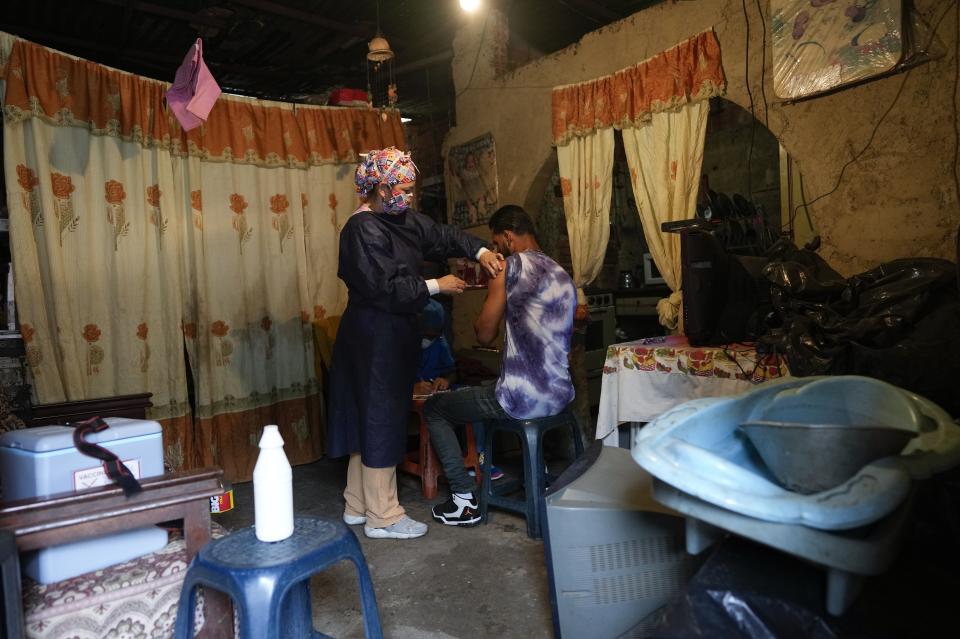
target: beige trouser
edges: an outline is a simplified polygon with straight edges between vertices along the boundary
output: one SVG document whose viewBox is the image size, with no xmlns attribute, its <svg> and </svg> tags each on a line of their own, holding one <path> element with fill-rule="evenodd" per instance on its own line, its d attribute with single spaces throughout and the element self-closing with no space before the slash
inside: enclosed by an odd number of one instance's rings
<svg viewBox="0 0 960 639">
<path fill-rule="evenodd" d="M 362 464 L 360 454 L 352 454 L 350 458 L 347 474 L 347 484 L 343 494 L 346 502 L 345 513 L 352 516 L 367 516 L 367 526 L 375 528 L 387 527 L 399 520 L 406 513 L 398 500 L 396 473 L 396 467 L 382 468 L 371 468 Z"/>
</svg>

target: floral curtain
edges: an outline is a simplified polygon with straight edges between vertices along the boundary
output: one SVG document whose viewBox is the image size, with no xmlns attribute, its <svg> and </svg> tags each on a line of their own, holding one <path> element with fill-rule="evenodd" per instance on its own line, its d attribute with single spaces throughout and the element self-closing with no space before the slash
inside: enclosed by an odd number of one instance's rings
<svg viewBox="0 0 960 639">
<path fill-rule="evenodd" d="M 19 317 L 39 403 L 153 392 L 152 416 L 163 424 L 166 461 L 176 469 L 216 463 L 233 479 L 249 479 L 256 456 L 257 433 L 267 422 L 281 425 L 291 463 L 311 462 L 322 453 L 322 434 L 310 321 L 343 308 L 346 294 L 336 277 L 338 229 L 356 205 L 351 172 L 358 153 L 377 146 L 405 146 L 397 112 L 306 107 L 223 96 L 204 126 L 185 134 L 162 102 L 166 84 L 109 69 L 4 35 L 0 40 L 0 74 L 7 80 L 4 107 L 4 156 Z M 188 398 L 188 370 L 195 391 L 192 409 Z"/>
<path fill-rule="evenodd" d="M 320 423 L 320 407 L 313 349 L 312 321 L 340 311 L 346 302 L 346 291 L 336 276 L 338 231 L 357 204 L 352 177 L 353 165 L 321 165 L 304 170 L 283 168 L 266 170 L 256 166 L 206 162 L 192 157 L 174 159 L 175 174 L 184 194 L 188 194 L 192 223 L 184 225 L 183 252 L 187 277 L 183 325 L 191 370 L 195 381 L 198 452 L 203 463 L 221 466 L 229 476 L 251 476 L 259 430 L 267 422 L 289 426 L 285 434 L 288 455 L 294 463 L 318 458 L 323 453 L 323 439 L 315 426 Z"/>
<path fill-rule="evenodd" d="M 552 95 L 552 110 L 554 143 L 559 146 L 572 138 L 590 134 L 593 130 L 642 126 L 650 120 L 652 114 L 670 110 L 724 93 L 726 82 L 722 66 L 719 43 L 714 32 L 707 30 L 653 57 L 610 75 L 586 82 L 554 88 Z"/>
<path fill-rule="evenodd" d="M 674 293 L 657 303 L 661 324 L 671 329 L 679 328 L 680 320 L 681 260 L 679 235 L 674 233 L 662 233 L 659 226 L 664 222 L 695 217 L 709 104 L 709 100 L 701 100 L 675 110 L 653 114 L 648 125 L 638 128 L 624 128 L 622 134 L 637 208 L 650 252 L 666 283 Z"/>
<path fill-rule="evenodd" d="M 596 130 L 588 135 L 572 138 L 565 144 L 557 148 L 561 187 L 572 260 L 573 279 L 578 291 L 578 303 L 586 304 L 582 289 L 599 275 L 609 239 L 609 222 L 612 187 L 614 145 L 613 129 Z"/>
<path fill-rule="evenodd" d="M 680 260 L 678 238 L 664 235 L 659 229 L 662 222 L 694 216 L 705 131 L 708 98 L 723 94 L 726 84 L 717 37 L 711 29 L 697 35 L 649 59 L 605 77 L 578 84 L 553 89 L 553 133 L 559 159 L 570 153 L 571 144 L 577 140 L 587 140 L 601 132 L 621 128 L 642 227 L 656 264 L 674 293 L 658 305 L 662 323 L 672 328 L 677 327 L 680 299 Z M 606 244 L 609 216 L 599 215 L 592 218 L 579 216 L 577 207 L 568 206 L 564 198 L 569 225 L 571 215 L 579 218 L 579 224 L 599 225 L 582 234 L 605 239 L 601 249 L 592 248 L 589 257 L 581 256 L 581 261 L 599 266 Z M 571 236 L 571 249 L 578 261 Z M 561 177 L 565 175 L 561 159 Z M 605 204 L 609 208 L 609 192 Z"/>
</svg>

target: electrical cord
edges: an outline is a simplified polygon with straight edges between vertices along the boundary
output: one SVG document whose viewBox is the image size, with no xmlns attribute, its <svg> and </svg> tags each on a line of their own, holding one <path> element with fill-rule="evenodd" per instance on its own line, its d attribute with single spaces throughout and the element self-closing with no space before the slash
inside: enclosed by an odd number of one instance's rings
<svg viewBox="0 0 960 639">
<path fill-rule="evenodd" d="M 484 19 L 484 22 L 480 38 L 475 55 L 470 76 L 465 86 L 455 95 L 458 100 L 465 92 L 471 88 L 470 86 L 472 83 L 478 63 L 480 54 L 483 49 L 483 44 L 487 28 L 490 18 L 490 12 L 486 12 Z"/>
<path fill-rule="evenodd" d="M 761 19 L 762 38 L 761 61 L 761 94 L 764 106 L 764 123 L 769 131 L 769 108 L 765 90 L 765 73 L 766 51 L 766 23 L 764 14 L 760 0 L 756 0 L 757 9 Z"/>
<path fill-rule="evenodd" d="M 746 4 L 746 0 L 741 0 L 742 7 L 745 24 L 745 41 L 744 74 L 746 90 L 747 91 L 752 119 L 750 142 L 747 157 L 747 181 L 749 200 L 753 201 L 752 180 L 752 158 L 755 139 L 756 125 L 755 106 L 754 99 L 751 87 L 751 82 L 749 69 L 750 51 L 750 22 Z"/>
<path fill-rule="evenodd" d="M 891 112 L 901 96 L 908 80 L 916 66 L 906 71 L 898 89 L 893 99 L 888 107 L 877 121 L 865 145 L 849 160 L 842 166 L 834 186 L 828 191 L 816 197 L 809 202 L 803 202 L 795 208 L 790 217 L 792 222 L 801 206 L 808 207 L 836 192 L 841 184 L 846 170 L 853 164 L 857 162 L 872 144 L 882 124 Z M 930 38 L 924 50 L 929 50 L 944 19 L 949 11 L 957 5 L 957 0 L 953 0 L 952 4 L 947 7 L 936 22 L 932 29 Z M 960 134 L 955 134 L 954 163 L 954 172 L 955 188 L 957 188 L 957 197 L 960 198 L 960 178 L 957 174 L 957 167 L 958 145 L 960 145 Z M 956 97 L 954 97 L 954 126 L 956 132 L 957 124 L 957 112 Z M 955 57 L 955 65 L 959 62 Z M 955 77 L 957 72 L 955 68 Z"/>
<path fill-rule="evenodd" d="M 954 184 L 957 198 L 960 199 L 960 153 L 960 122 L 958 122 L 958 115 L 957 92 L 960 85 L 960 4 L 955 12 L 954 55 L 954 83 L 952 99 L 954 138 L 953 171 Z M 958 249 L 958 268 L 960 268 L 960 227 L 958 227 L 957 245 Z M 957 277 L 960 278 L 960 272 Z"/>
</svg>

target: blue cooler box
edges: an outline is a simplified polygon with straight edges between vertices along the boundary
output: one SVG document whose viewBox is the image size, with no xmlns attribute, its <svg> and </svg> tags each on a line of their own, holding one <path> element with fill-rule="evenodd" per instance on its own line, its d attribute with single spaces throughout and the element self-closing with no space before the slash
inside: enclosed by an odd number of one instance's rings
<svg viewBox="0 0 960 639">
<path fill-rule="evenodd" d="M 5 501 L 25 499 L 111 484 L 98 460 L 80 453 L 73 445 L 73 428 L 66 426 L 45 426 L 9 432 L 0 435 L 0 480 Z M 119 563 L 162 548 L 168 541 L 167 531 L 154 526 L 150 526 L 47 548 L 22 555 L 22 565 L 25 573 L 38 582 L 47 584 Z M 87 441 L 98 444 L 116 454 L 138 479 L 163 475 L 162 433 L 159 422 L 121 418 L 106 418 L 109 428 L 87 436 Z"/>
</svg>

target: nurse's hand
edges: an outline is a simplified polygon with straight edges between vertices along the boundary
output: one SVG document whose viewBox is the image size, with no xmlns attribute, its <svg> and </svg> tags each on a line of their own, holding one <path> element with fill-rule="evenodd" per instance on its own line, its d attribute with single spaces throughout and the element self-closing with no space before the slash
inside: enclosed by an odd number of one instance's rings
<svg viewBox="0 0 960 639">
<path fill-rule="evenodd" d="M 464 281 L 454 275 L 450 274 L 437 279 L 437 283 L 439 287 L 439 292 L 446 294 L 459 294 L 463 292 L 466 285 Z"/>
<path fill-rule="evenodd" d="M 478 260 L 482 267 L 488 272 L 491 277 L 496 277 L 499 272 L 503 269 L 503 255 L 497 252 L 491 251 L 484 251 Z"/>
</svg>

